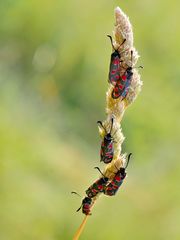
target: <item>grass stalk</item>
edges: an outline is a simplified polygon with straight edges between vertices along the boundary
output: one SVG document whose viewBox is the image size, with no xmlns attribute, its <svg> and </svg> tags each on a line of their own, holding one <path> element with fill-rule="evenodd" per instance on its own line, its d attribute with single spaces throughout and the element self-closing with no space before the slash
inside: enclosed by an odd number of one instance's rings
<svg viewBox="0 0 180 240">
<path fill-rule="evenodd" d="M 78 240 L 85 226 L 89 215 L 86 215 L 83 220 L 81 224 L 75 234 L 73 238 L 73 240 Z"/>
</svg>

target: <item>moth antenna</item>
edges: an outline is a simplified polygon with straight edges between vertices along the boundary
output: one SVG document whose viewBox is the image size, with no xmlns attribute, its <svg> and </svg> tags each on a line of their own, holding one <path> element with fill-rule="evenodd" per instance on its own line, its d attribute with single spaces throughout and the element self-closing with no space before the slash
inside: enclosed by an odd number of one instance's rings
<svg viewBox="0 0 180 240">
<path fill-rule="evenodd" d="M 83 197 L 77 193 L 78 192 L 72 191 L 71 194 L 75 194 L 79 196 L 79 197 Z"/>
<path fill-rule="evenodd" d="M 133 51 L 131 49 L 131 67 L 132 69 L 136 68 L 140 68 L 143 69 L 144 67 L 140 65 L 141 66 L 136 67 L 132 67 L 133 55 Z M 129 67 L 130 67 L 130 66 L 129 65 Z"/>
<path fill-rule="evenodd" d="M 123 40 L 119 47 L 118 48 L 118 49 L 114 49 L 116 48 L 114 47 L 112 37 L 110 35 L 106 35 L 110 38 L 111 44 L 112 46 L 115 51 L 119 51 L 119 49 L 122 45 L 123 45 L 126 40 L 127 39 L 123 39 Z M 120 52 L 122 53 L 126 51 L 126 50 L 122 51 Z M 122 60 L 119 62 L 124 62 Z"/>
<path fill-rule="evenodd" d="M 132 64 L 133 53 L 132 49 L 131 52 L 131 62 Z"/>
<path fill-rule="evenodd" d="M 135 67 L 132 68 L 139 68 L 143 69 L 144 67 L 140 65 L 141 66 Z"/>
<path fill-rule="evenodd" d="M 116 49 L 114 47 L 112 37 L 111 35 L 108 35 L 106 36 L 110 38 L 111 44 L 114 50 L 116 51 Z"/>
<path fill-rule="evenodd" d="M 94 169 L 97 169 L 101 174 L 105 179 L 106 177 L 102 172 L 99 167 L 94 167 Z"/>
<path fill-rule="evenodd" d="M 117 50 L 119 50 L 120 47 L 125 43 L 126 39 L 123 39 L 122 43 L 120 45 Z M 127 50 L 122 51 L 125 52 Z M 121 51 L 121 53 L 122 53 L 122 52 Z"/>
<path fill-rule="evenodd" d="M 125 170 L 128 166 L 132 153 L 131 152 L 128 156 L 128 158 L 125 168 Z"/>
<path fill-rule="evenodd" d="M 100 124 L 103 129 L 104 129 L 106 134 L 107 134 L 107 132 L 105 128 L 102 123 L 102 121 L 97 121 L 97 124 Z"/>
<path fill-rule="evenodd" d="M 127 64 L 127 66 L 133 68 L 132 65 L 133 52 L 131 49 L 131 60 L 130 58 L 131 62 L 131 66 Z M 124 51 L 126 51 L 125 49 Z M 125 67 L 124 69 L 126 69 Z"/>
<path fill-rule="evenodd" d="M 81 205 L 76 211 L 76 212 L 80 211 L 81 207 L 82 209 L 82 203 Z"/>
<path fill-rule="evenodd" d="M 132 63 L 133 57 L 133 51 L 131 49 L 131 59 L 130 57 L 131 65 L 129 67 L 133 68 L 132 67 Z"/>
</svg>

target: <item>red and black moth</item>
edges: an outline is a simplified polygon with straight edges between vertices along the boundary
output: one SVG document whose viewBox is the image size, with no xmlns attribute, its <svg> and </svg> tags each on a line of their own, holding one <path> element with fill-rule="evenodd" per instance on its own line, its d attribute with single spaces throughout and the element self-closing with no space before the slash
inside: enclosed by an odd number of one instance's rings
<svg viewBox="0 0 180 240">
<path fill-rule="evenodd" d="M 115 86 L 117 81 L 120 79 L 120 66 L 121 62 L 122 62 L 120 53 L 119 52 L 117 48 L 116 50 L 113 44 L 112 37 L 110 35 L 106 35 L 110 38 L 112 47 L 113 47 L 114 51 L 111 55 L 110 65 L 109 70 L 109 75 L 108 80 L 111 84 Z M 125 38 L 120 46 L 123 45 L 126 40 Z"/>
<path fill-rule="evenodd" d="M 91 198 L 95 197 L 97 194 L 104 191 L 104 187 L 105 187 L 108 181 L 108 178 L 104 176 L 100 169 L 98 167 L 94 167 L 102 174 L 103 177 L 100 178 L 91 185 L 86 191 L 87 196 Z"/>
<path fill-rule="evenodd" d="M 101 125 L 100 126 L 105 130 L 105 135 L 103 140 L 101 144 L 100 157 L 100 161 L 102 161 L 107 164 L 111 162 L 113 158 L 114 154 L 114 148 L 113 144 L 114 140 L 112 136 L 111 137 L 111 133 L 113 125 L 113 117 L 111 120 L 111 126 L 110 131 L 108 134 L 107 132 L 101 121 L 96 122 Z"/>
<path fill-rule="evenodd" d="M 133 73 L 133 69 L 130 65 L 125 71 L 123 75 L 121 76 L 120 77 L 117 81 L 115 85 L 111 95 L 113 99 L 121 98 L 122 101 L 126 96 L 128 94 L 129 90 L 132 80 Z M 131 64 L 132 62 L 133 50 L 132 52 L 131 50 Z M 139 68 L 144 68 L 141 66 L 139 66 Z"/>
<path fill-rule="evenodd" d="M 116 84 L 112 92 L 112 97 L 113 99 L 117 99 L 117 98 L 121 97 L 122 101 L 125 98 L 129 90 L 130 85 L 132 80 L 133 73 L 132 71 L 132 67 L 128 67 L 125 72 L 116 83 Z"/>
<path fill-rule="evenodd" d="M 117 99 L 117 98 L 121 97 L 122 101 L 126 96 L 128 92 L 129 88 L 129 87 L 131 83 L 133 73 L 132 71 L 132 67 L 129 67 L 127 68 L 122 76 L 120 74 L 121 69 L 120 67 L 122 60 L 121 61 L 121 56 L 118 50 L 119 49 L 115 49 L 113 43 L 112 38 L 110 35 L 106 35 L 110 38 L 112 46 L 115 51 L 111 54 L 111 58 L 109 72 L 109 81 L 114 87 L 111 95 L 113 99 Z M 120 46 L 127 40 L 125 38 Z M 131 63 L 132 61 L 132 50 L 131 52 Z"/>
<path fill-rule="evenodd" d="M 122 184 L 125 178 L 127 173 L 125 172 L 127 171 L 125 171 L 129 163 L 130 158 L 132 154 L 131 152 L 128 156 L 128 159 L 125 167 L 124 168 L 120 168 L 115 175 L 112 181 L 106 186 L 105 185 L 104 191 L 103 191 L 105 195 L 112 196 L 114 196 L 115 195 Z"/>
<path fill-rule="evenodd" d="M 77 213 L 82 207 L 82 212 L 86 215 L 91 215 L 91 211 L 92 199 L 88 197 L 85 197 L 82 201 L 82 205 L 77 209 Z"/>
<path fill-rule="evenodd" d="M 80 211 L 81 207 L 82 209 L 82 213 L 84 213 L 86 215 L 91 215 L 92 198 L 88 197 L 84 197 L 83 201 L 82 199 L 82 203 L 81 205 L 76 211 L 76 212 Z M 70 193 L 75 194 L 81 197 L 78 193 L 73 191 L 73 192 Z"/>
<path fill-rule="evenodd" d="M 94 168 L 98 170 L 101 174 L 103 177 L 98 179 L 98 180 L 93 183 L 86 191 L 87 196 L 82 200 L 82 204 L 81 205 L 77 210 L 78 213 L 82 207 L 82 213 L 84 213 L 86 215 L 91 215 L 92 200 L 98 193 L 103 192 L 106 185 L 108 181 L 108 178 L 104 176 L 100 169 L 97 167 Z M 70 192 L 77 195 L 81 197 L 77 192 Z"/>
</svg>

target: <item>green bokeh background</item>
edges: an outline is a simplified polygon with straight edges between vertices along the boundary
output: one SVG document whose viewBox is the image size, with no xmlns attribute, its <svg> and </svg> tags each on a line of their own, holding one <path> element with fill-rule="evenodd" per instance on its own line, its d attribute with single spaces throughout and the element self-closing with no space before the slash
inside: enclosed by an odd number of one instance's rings
<svg viewBox="0 0 180 240">
<path fill-rule="evenodd" d="M 127 109 L 122 122 L 123 132 L 126 138 L 123 144 L 123 152 L 133 152 L 133 157 L 128 169 L 128 177 L 121 189 L 115 197 L 101 197 L 94 208 L 81 238 L 87 240 L 131 239 L 136 240 L 180 240 L 180 198 L 179 183 L 180 167 L 179 162 L 180 106 L 179 97 L 180 85 L 179 81 L 180 75 L 179 61 L 180 51 L 180 33 L 178 25 L 180 21 L 180 4 L 178 0 L 171 1 L 155 0 L 116 1 L 102 0 L 97 1 L 47 0 L 42 1 L 0 0 L 0 9 L 0 131 L 0 240 L 70 240 L 83 218 L 82 214 L 74 212 L 80 205 L 81 199 L 69 193 L 74 189 L 82 195 L 87 188 L 99 175 L 92 167 L 97 166 L 103 168 L 99 161 L 100 140 L 95 121 L 105 119 L 105 92 L 108 86 L 107 78 L 111 48 L 106 34 L 112 32 L 114 20 L 114 9 L 118 4 L 130 18 L 134 28 L 135 45 L 141 57 L 138 63 L 144 66 L 141 74 L 144 85 L 141 93 L 133 105 Z"/>
</svg>

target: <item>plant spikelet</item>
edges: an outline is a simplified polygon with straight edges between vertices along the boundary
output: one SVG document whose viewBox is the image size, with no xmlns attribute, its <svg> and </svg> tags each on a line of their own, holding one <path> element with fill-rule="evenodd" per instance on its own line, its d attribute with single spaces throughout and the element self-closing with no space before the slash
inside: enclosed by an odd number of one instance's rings
<svg viewBox="0 0 180 240">
<path fill-rule="evenodd" d="M 115 10 L 115 25 L 114 34 L 116 42 L 120 45 L 123 39 L 126 39 L 126 41 L 123 47 L 124 49 L 128 49 L 133 47 L 133 35 L 132 26 L 129 20 L 129 19 L 125 13 L 118 7 L 116 7 Z"/>
<path fill-rule="evenodd" d="M 124 154 L 122 155 L 121 155 L 116 159 L 112 159 L 114 160 L 110 163 L 109 163 L 104 172 L 104 175 L 110 179 L 114 179 L 113 178 L 117 172 L 119 168 L 123 166 L 125 161 L 126 161 L 126 155 Z"/>
<path fill-rule="evenodd" d="M 107 103 L 106 112 L 108 116 L 110 116 L 114 115 L 116 119 L 117 122 L 120 122 L 123 116 L 124 112 L 126 108 L 126 106 L 124 102 L 119 99 L 113 99 L 111 96 L 113 88 L 113 86 L 111 85 L 109 85 L 109 88 L 106 94 L 106 105 Z"/>
<path fill-rule="evenodd" d="M 103 173 L 108 179 L 113 179 L 119 168 L 124 166 L 126 159 L 126 154 L 121 154 L 122 147 L 121 147 L 124 140 L 125 139 L 122 132 L 120 123 L 125 111 L 130 104 L 135 100 L 141 89 L 142 83 L 140 76 L 137 69 L 133 68 L 137 62 L 139 56 L 137 50 L 133 46 L 133 33 L 131 24 L 128 18 L 118 6 L 115 10 L 115 17 L 116 21 L 114 31 L 113 31 L 115 39 L 113 39 L 113 44 L 120 54 L 122 59 L 122 73 L 124 73 L 124 69 L 127 69 L 128 67 L 132 67 L 133 74 L 131 82 L 128 93 L 124 99 L 119 98 L 114 100 L 112 97 L 112 91 L 114 87 L 110 83 L 106 95 L 106 110 L 107 118 L 102 123 L 106 131 L 101 127 L 99 127 L 99 133 L 102 139 L 103 139 L 106 134 L 110 132 L 111 127 L 112 123 L 112 117 L 113 119 L 113 124 L 111 134 L 113 138 L 113 142 L 114 150 L 113 160 L 108 164 L 107 164 Z M 127 40 L 122 44 L 122 43 L 125 38 Z M 95 197 L 99 196 L 99 194 Z"/>
<path fill-rule="evenodd" d="M 131 103 L 133 103 L 136 98 L 141 90 L 142 84 L 138 71 L 135 66 L 139 57 L 137 50 L 133 47 L 133 35 L 132 26 L 129 19 L 123 11 L 119 7 L 115 7 L 115 26 L 113 32 L 113 53 L 115 50 L 119 52 L 121 61 L 120 74 L 119 76 L 123 76 L 127 69 L 131 69 L 131 74 L 132 78 L 130 78 L 128 87 L 125 97 L 114 99 L 112 96 L 112 92 L 114 87 L 110 82 L 106 94 L 106 110 L 107 118 L 103 122 L 98 125 L 99 134 L 103 142 L 104 136 L 110 134 L 111 136 L 109 141 L 113 140 L 113 147 L 114 151 L 110 163 L 106 164 L 104 169 L 103 174 L 107 178 L 107 181 L 111 181 L 120 168 L 125 168 L 127 160 L 127 155 L 121 153 L 122 149 L 122 144 L 125 138 L 123 135 L 121 128 L 121 121 L 126 110 Z M 73 239 L 77 240 L 79 237 L 85 224 L 88 215 L 86 215 L 84 220 L 78 230 Z M 99 191 L 96 196 L 92 198 L 91 210 L 99 196 L 102 195 L 103 191 Z M 100 177 L 102 179 L 102 173 Z"/>
<path fill-rule="evenodd" d="M 140 78 L 140 73 L 139 75 L 138 70 L 134 69 L 133 71 L 133 75 L 131 85 L 128 93 L 126 97 L 125 104 L 127 106 L 134 102 L 134 101 L 139 93 L 140 93 L 141 89 L 141 88 L 143 84 Z"/>
<path fill-rule="evenodd" d="M 114 100 L 112 97 L 112 93 L 114 86 L 110 84 L 109 85 L 106 95 L 106 104 L 107 104 L 106 108 L 107 118 L 103 123 L 109 130 L 110 128 L 111 120 L 113 116 L 114 122 L 113 127 L 112 134 L 114 141 L 114 154 L 112 162 L 107 165 L 104 171 L 104 175 L 110 179 L 112 179 L 119 168 L 124 166 L 126 159 L 126 154 L 121 154 L 121 146 L 124 140 L 124 137 L 122 133 L 120 123 L 125 111 L 130 104 L 135 100 L 141 89 L 142 83 L 140 76 L 137 69 L 135 69 L 134 67 L 137 62 L 139 55 L 137 51 L 133 45 L 133 35 L 132 26 L 128 18 L 118 6 L 115 10 L 115 27 L 113 32 L 114 36 L 113 43 L 114 47 L 119 51 L 122 61 L 122 65 L 120 75 L 124 73 L 124 70 L 128 68 L 128 67 L 132 67 L 133 76 L 131 82 L 128 93 L 124 99 L 119 98 Z M 104 134 L 100 133 L 101 137 L 104 137 L 105 133 Z M 126 39 L 124 43 L 122 45 L 123 39 Z"/>
</svg>

